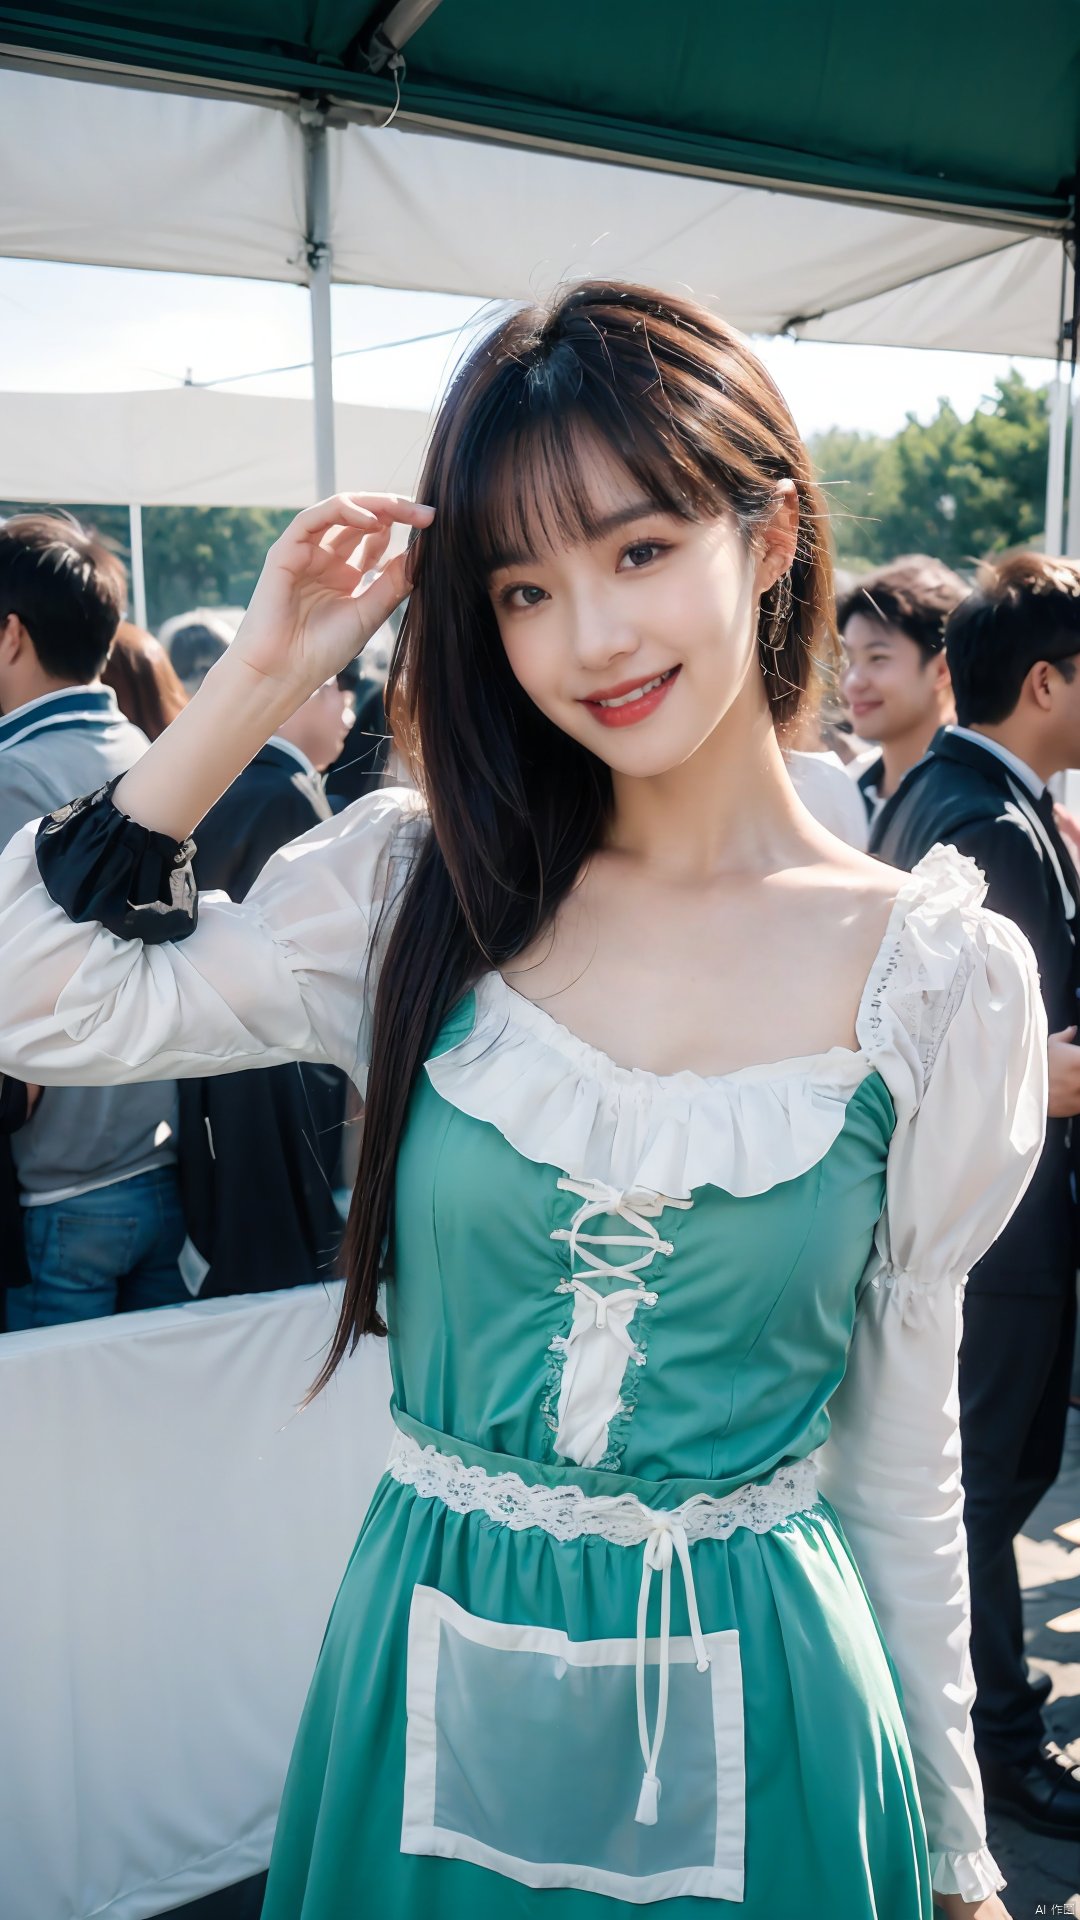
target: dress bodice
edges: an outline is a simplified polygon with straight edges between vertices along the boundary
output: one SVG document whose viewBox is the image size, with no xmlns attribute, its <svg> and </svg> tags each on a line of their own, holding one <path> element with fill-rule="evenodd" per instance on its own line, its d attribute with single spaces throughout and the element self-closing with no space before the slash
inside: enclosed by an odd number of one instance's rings
<svg viewBox="0 0 1080 1920">
<path fill-rule="evenodd" d="M 884 1201 L 885 1165 L 895 1115 L 885 1083 L 872 1069 L 847 1093 L 839 1132 L 823 1156 L 797 1175 L 756 1193 L 734 1194 L 714 1184 L 697 1185 L 688 1197 L 665 1193 L 530 1159 L 495 1126 L 460 1110 L 423 1074 L 412 1097 L 398 1168 L 392 1284 L 386 1292 L 396 1401 L 413 1419 L 478 1446 L 551 1464 L 559 1461 L 656 1480 L 689 1476 L 736 1487 L 817 1448 L 828 1434 L 827 1402 L 842 1377 L 851 1340 L 857 1290 Z M 474 995 L 452 1013 L 435 1047 L 435 1062 L 472 1033 L 477 1015 Z"/>
</svg>

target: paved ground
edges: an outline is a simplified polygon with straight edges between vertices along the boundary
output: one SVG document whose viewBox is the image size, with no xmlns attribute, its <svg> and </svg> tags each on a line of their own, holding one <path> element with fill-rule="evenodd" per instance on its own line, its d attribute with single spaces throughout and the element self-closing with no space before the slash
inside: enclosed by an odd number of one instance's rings
<svg viewBox="0 0 1080 1920">
<path fill-rule="evenodd" d="M 1025 1600 L 1028 1653 L 1033 1667 L 1052 1673 L 1054 1684 L 1046 1715 L 1050 1735 L 1080 1766 L 1080 1409 L 1071 1411 L 1065 1461 L 1056 1486 L 1033 1517 L 1017 1548 Z M 991 1822 L 990 1844 L 1008 1882 L 1005 1900 L 1012 1920 L 1040 1920 L 1064 1915 L 1080 1920 L 1080 1843 L 1057 1843 L 1029 1834 L 1010 1821 Z M 186 1920 L 258 1920 L 264 1882 L 263 1876 L 182 1909 Z M 806 1916 L 803 1920 L 843 1920 L 843 1916 Z"/>
<path fill-rule="evenodd" d="M 1080 1410 L 1071 1411 L 1065 1461 L 1056 1486 L 1035 1514 L 1017 1545 L 1025 1603 L 1027 1650 L 1032 1667 L 1051 1672 L 1055 1684 L 1045 1713 L 1051 1737 L 1080 1764 Z M 1004 1897 L 1013 1920 L 1035 1920 L 1044 1916 L 1080 1916 L 1080 1842 L 1058 1843 L 1025 1832 L 1010 1821 L 991 1822 L 990 1843 L 1009 1884 Z"/>
</svg>

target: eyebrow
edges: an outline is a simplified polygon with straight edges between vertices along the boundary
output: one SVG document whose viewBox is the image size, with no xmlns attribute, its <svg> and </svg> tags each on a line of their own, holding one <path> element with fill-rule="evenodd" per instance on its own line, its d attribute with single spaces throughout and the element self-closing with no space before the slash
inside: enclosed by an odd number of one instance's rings
<svg viewBox="0 0 1080 1920">
<path fill-rule="evenodd" d="M 620 527 L 652 514 L 671 514 L 672 510 L 655 500 L 643 498 L 617 509 L 602 517 L 593 524 L 586 537 L 589 545 L 598 542 Z M 490 568 L 491 573 L 526 564 L 537 559 L 536 555 L 523 550 L 514 550 L 496 556 Z"/>
<path fill-rule="evenodd" d="M 878 647 L 891 648 L 893 644 L 893 638 L 891 634 L 887 633 L 884 627 L 875 622 L 876 631 L 873 638 L 862 643 L 862 651 L 868 652 Z M 850 653 L 852 645 L 843 631 L 840 635 L 840 644 L 844 651 Z"/>
</svg>

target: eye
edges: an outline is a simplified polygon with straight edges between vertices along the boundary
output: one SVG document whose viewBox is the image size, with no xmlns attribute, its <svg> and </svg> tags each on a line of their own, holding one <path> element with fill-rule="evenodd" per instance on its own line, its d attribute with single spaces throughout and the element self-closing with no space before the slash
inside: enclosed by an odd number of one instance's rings
<svg viewBox="0 0 1080 1920">
<path fill-rule="evenodd" d="M 544 589 L 526 584 L 505 587 L 498 593 L 499 606 L 521 610 L 538 605 L 548 597 Z"/>
<path fill-rule="evenodd" d="M 629 563 L 629 570 L 637 570 L 649 564 L 668 549 L 667 544 L 656 540 L 639 540 L 626 547 L 620 557 L 620 567 L 624 561 Z"/>
</svg>

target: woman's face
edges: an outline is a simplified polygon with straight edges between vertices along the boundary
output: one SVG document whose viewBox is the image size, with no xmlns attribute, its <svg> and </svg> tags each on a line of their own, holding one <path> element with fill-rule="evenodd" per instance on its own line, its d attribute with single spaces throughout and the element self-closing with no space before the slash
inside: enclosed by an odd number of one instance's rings
<svg viewBox="0 0 1080 1920">
<path fill-rule="evenodd" d="M 618 772 L 642 776 L 661 773 L 687 760 L 723 720 L 751 674 L 757 675 L 756 612 L 759 595 L 785 568 L 771 562 L 768 533 L 760 555 L 747 544 L 732 513 L 701 521 L 686 521 L 651 505 L 631 476 L 614 461 L 597 451 L 587 476 L 600 534 L 591 540 L 520 556 L 491 575 L 490 594 L 510 667 L 525 692 L 546 717 Z"/>
</svg>

